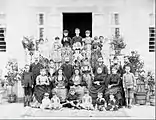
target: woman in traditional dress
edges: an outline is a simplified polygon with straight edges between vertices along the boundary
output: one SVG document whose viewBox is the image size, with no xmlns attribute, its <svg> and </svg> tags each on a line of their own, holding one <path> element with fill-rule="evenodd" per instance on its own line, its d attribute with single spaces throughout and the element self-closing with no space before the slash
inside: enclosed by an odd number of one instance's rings
<svg viewBox="0 0 156 120">
<path fill-rule="evenodd" d="M 37 76 L 36 80 L 36 84 L 35 88 L 34 95 L 36 99 L 39 103 L 42 103 L 42 99 L 43 99 L 45 93 L 47 93 L 51 94 L 51 92 L 49 84 L 49 80 L 47 76 L 46 75 L 46 71 L 44 68 L 40 70 L 40 74 L 41 75 Z"/>
<path fill-rule="evenodd" d="M 60 68 L 57 72 L 55 76 L 54 76 L 52 80 L 54 88 L 53 90 L 57 92 L 56 93 L 59 98 L 62 104 L 63 101 L 64 102 L 65 102 L 67 93 L 67 88 L 66 88 L 68 84 L 67 80 L 62 70 L 62 68 Z"/>
<path fill-rule="evenodd" d="M 78 99 L 81 100 L 84 94 L 84 91 L 86 87 L 86 83 L 83 79 L 80 72 L 79 68 L 75 68 L 74 73 L 69 82 L 70 87 L 71 89 L 71 85 L 73 89 L 74 88 L 76 93 L 78 94 Z"/>
<path fill-rule="evenodd" d="M 106 101 L 108 102 L 109 98 L 109 95 L 112 94 L 116 97 L 115 98 L 117 101 L 119 107 L 122 107 L 123 105 L 122 91 L 122 87 L 120 83 L 121 83 L 121 79 L 117 72 L 117 68 L 113 67 L 112 70 L 112 74 L 108 77 L 106 85 L 107 87 L 105 94 Z"/>
<path fill-rule="evenodd" d="M 105 90 L 105 84 L 107 77 L 108 71 L 107 67 L 103 64 L 103 60 L 104 59 L 100 58 L 98 59 L 98 63 L 96 67 L 94 69 L 93 67 L 94 79 L 92 82 L 92 85 L 89 91 L 91 96 L 92 96 L 93 104 L 94 105 L 95 105 L 97 97 L 97 93 L 100 92 L 102 92 L 102 94 Z"/>
</svg>

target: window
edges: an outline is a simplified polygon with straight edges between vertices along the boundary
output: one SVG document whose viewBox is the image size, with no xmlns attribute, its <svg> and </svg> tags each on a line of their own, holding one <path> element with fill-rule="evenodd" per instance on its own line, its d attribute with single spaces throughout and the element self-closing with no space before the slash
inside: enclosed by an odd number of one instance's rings
<svg viewBox="0 0 156 120">
<path fill-rule="evenodd" d="M 155 52 L 155 27 L 149 27 L 149 52 Z"/>
<path fill-rule="evenodd" d="M 37 21 L 38 25 L 38 29 L 37 27 L 38 31 L 38 38 L 40 39 L 44 39 L 45 27 L 45 14 L 44 13 L 41 13 L 37 14 L 38 23 Z"/>
<path fill-rule="evenodd" d="M 111 13 L 111 26 L 110 24 L 111 28 L 111 35 L 116 36 L 114 37 L 119 37 L 120 35 L 120 26 L 119 17 L 119 13 Z"/>
<path fill-rule="evenodd" d="M 156 35 L 155 34 L 155 25 L 154 20 L 155 22 L 154 18 L 155 20 L 155 15 L 153 14 L 149 14 L 149 52 L 155 52 L 155 39 Z"/>
<path fill-rule="evenodd" d="M 0 52 L 6 52 L 6 44 L 5 40 L 6 26 L 6 22 L 5 17 L 6 19 L 5 14 L 0 14 Z"/>
</svg>

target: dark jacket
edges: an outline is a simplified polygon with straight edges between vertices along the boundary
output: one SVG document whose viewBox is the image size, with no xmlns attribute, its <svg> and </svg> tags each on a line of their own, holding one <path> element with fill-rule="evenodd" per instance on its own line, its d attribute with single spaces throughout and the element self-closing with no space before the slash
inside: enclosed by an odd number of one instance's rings
<svg viewBox="0 0 156 120">
<path fill-rule="evenodd" d="M 71 41 L 71 45 L 72 45 L 77 42 L 80 42 L 82 46 L 82 37 L 80 36 L 76 37 L 78 36 L 74 36 Z"/>
<path fill-rule="evenodd" d="M 32 63 L 30 66 L 30 72 L 32 72 L 33 80 L 36 81 L 37 76 L 40 75 L 40 69 L 43 68 L 43 65 L 39 63 L 35 64 L 36 63 Z"/>
<path fill-rule="evenodd" d="M 71 38 L 69 37 L 63 37 L 61 41 L 61 42 L 64 48 L 66 46 L 71 46 Z"/>
<path fill-rule="evenodd" d="M 22 86 L 26 87 L 30 86 L 31 87 L 34 83 L 34 81 L 32 77 L 32 73 L 30 72 L 24 72 L 22 75 L 22 77 L 21 82 Z"/>
</svg>

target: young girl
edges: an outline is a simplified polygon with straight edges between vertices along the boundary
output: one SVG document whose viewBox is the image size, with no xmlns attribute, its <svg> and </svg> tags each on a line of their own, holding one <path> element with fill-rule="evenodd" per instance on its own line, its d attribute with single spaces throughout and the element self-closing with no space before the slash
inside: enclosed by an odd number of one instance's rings
<svg viewBox="0 0 156 120">
<path fill-rule="evenodd" d="M 79 105 L 84 109 L 89 110 L 93 110 L 94 108 L 92 104 L 92 99 L 90 95 L 89 96 L 89 92 L 90 91 L 86 90 L 84 96 L 82 98 L 82 104 Z"/>
<path fill-rule="evenodd" d="M 98 92 L 98 99 L 97 97 L 96 102 L 95 109 L 96 109 L 100 111 L 106 110 L 105 109 L 107 106 L 107 104 L 104 98 L 103 97 L 103 93 L 102 92 Z"/>
<path fill-rule="evenodd" d="M 63 73 L 62 68 L 61 68 L 56 72 L 58 73 L 54 76 L 52 82 L 53 80 L 53 84 L 54 88 L 53 90 L 57 93 L 56 94 L 59 98 L 61 102 L 65 102 L 66 97 L 67 93 L 67 88 L 66 88 L 68 84 L 67 80 Z"/>
<path fill-rule="evenodd" d="M 83 57 L 80 52 L 80 50 L 75 50 L 73 56 L 73 61 L 78 60 L 80 62 L 83 58 Z"/>
<path fill-rule="evenodd" d="M 61 50 L 62 44 L 60 42 L 60 38 L 59 37 L 55 37 L 55 40 L 52 47 L 52 51 L 53 51 L 51 56 L 51 60 L 52 58 L 55 63 L 56 67 L 57 70 L 61 65 L 62 58 L 61 54 Z"/>
<path fill-rule="evenodd" d="M 42 101 L 42 103 L 40 107 L 42 110 L 45 109 L 49 109 L 51 104 L 51 102 L 49 98 L 49 94 L 47 92 L 46 94 L 45 92 L 44 97 Z"/>
<path fill-rule="evenodd" d="M 63 108 L 62 107 L 61 103 L 60 105 L 60 100 L 55 91 L 52 92 L 53 97 L 51 99 L 51 103 L 50 108 L 56 110 Z"/>
<path fill-rule="evenodd" d="M 36 99 L 40 104 L 42 101 L 43 97 L 45 93 L 49 93 L 50 95 L 51 90 L 50 92 L 49 80 L 47 76 L 46 75 L 46 71 L 44 68 L 40 70 L 40 74 L 38 77 L 37 75 L 36 82 L 35 90 L 34 94 Z"/>
<path fill-rule="evenodd" d="M 74 74 L 69 82 L 69 85 L 75 88 L 76 93 L 79 95 L 79 100 L 81 100 L 83 95 L 84 95 L 84 91 L 86 84 L 86 83 L 82 78 L 80 71 L 77 67 L 74 71 Z"/>
<path fill-rule="evenodd" d="M 107 111 L 114 111 L 118 110 L 118 108 L 117 101 L 115 99 L 113 94 L 110 94 L 108 103 L 106 104 L 108 104 L 106 108 Z"/>
</svg>

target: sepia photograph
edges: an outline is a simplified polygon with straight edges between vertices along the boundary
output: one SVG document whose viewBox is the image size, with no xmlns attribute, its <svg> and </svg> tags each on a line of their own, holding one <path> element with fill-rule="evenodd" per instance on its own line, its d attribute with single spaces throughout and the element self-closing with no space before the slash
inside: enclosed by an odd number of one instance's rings
<svg viewBox="0 0 156 120">
<path fill-rule="evenodd" d="M 155 29 L 155 0 L 0 0 L 0 119 L 89 119 L 155 119 L 155 70 L 155 42 L 156 38 Z"/>
</svg>

